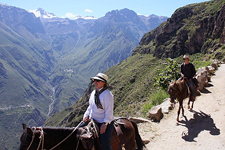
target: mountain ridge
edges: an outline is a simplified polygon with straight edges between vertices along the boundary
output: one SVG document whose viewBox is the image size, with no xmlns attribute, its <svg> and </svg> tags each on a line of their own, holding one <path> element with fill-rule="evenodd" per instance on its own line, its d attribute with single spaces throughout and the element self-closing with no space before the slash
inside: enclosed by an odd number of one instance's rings
<svg viewBox="0 0 225 150">
<path fill-rule="evenodd" d="M 123 16 L 110 16 L 116 20 L 109 22 L 109 18 L 104 18 L 88 20 L 82 19 L 72 20 L 65 18 L 47 18 L 37 17 L 32 13 L 20 8 L 4 5 L 0 5 L 0 83 L 0 91 L 1 95 L 0 108 L 0 117 L 2 121 L 0 124 L 1 133 L 0 138 L 4 139 L 0 145 L 0 149 L 8 148 L 9 149 L 17 149 L 19 142 L 19 132 L 13 130 L 24 123 L 30 126 L 40 126 L 45 121 L 46 117 L 64 109 L 76 102 L 82 95 L 88 85 L 89 80 L 89 76 L 94 75 L 96 72 L 103 71 L 131 55 L 131 51 L 138 43 L 142 36 L 148 30 L 146 26 L 145 30 L 138 27 L 139 22 L 133 22 L 130 20 L 126 23 L 127 20 L 116 22 L 117 17 L 125 17 Z M 127 15 L 132 11 L 126 10 Z"/>
</svg>

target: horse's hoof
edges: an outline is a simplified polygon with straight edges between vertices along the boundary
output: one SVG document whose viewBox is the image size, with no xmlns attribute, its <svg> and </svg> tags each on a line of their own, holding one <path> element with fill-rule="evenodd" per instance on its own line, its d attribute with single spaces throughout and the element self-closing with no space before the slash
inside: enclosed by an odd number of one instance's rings
<svg viewBox="0 0 225 150">
<path fill-rule="evenodd" d="M 190 105 L 188 105 L 188 109 L 190 109 Z"/>
</svg>

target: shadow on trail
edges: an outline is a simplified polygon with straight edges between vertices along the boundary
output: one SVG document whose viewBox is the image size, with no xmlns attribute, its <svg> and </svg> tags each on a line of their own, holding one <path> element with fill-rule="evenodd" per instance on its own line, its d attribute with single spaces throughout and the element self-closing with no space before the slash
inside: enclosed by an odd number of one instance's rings
<svg viewBox="0 0 225 150">
<path fill-rule="evenodd" d="M 193 139 L 197 137 L 199 133 L 205 130 L 208 131 L 212 135 L 219 135 L 220 133 L 220 129 L 217 128 L 215 124 L 213 119 L 212 119 L 210 115 L 208 115 L 201 111 L 199 112 L 193 111 L 194 113 L 194 117 L 189 120 L 187 120 L 186 116 L 185 119 L 187 121 L 183 121 L 185 120 L 179 122 L 180 124 L 181 125 L 187 127 L 188 131 L 183 131 L 182 136 L 182 137 L 185 141 L 192 142 L 197 142 Z"/>
<path fill-rule="evenodd" d="M 208 94 L 212 92 L 210 91 L 205 88 L 202 88 L 204 89 L 200 90 L 201 93 Z"/>
</svg>

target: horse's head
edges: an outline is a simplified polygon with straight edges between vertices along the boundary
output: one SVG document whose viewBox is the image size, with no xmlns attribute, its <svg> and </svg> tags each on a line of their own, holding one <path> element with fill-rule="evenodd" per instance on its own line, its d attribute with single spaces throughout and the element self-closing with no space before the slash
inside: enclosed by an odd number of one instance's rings
<svg viewBox="0 0 225 150">
<path fill-rule="evenodd" d="M 22 124 L 23 126 L 23 133 L 20 138 L 20 143 L 19 150 L 28 150 L 28 149 L 30 150 L 37 149 L 38 145 L 38 142 L 40 142 L 40 139 L 41 133 L 39 129 L 40 128 L 30 128 L 25 125 L 27 124 Z"/>
<path fill-rule="evenodd" d="M 178 87 L 176 82 L 172 82 L 168 84 L 168 93 L 170 96 L 170 102 L 174 103 L 174 100 L 178 97 L 176 96 L 177 94 Z"/>
<path fill-rule="evenodd" d="M 23 133 L 20 138 L 20 143 L 19 150 L 27 150 L 27 149 L 30 144 L 32 139 L 33 131 L 29 128 L 25 125 L 27 124 L 22 124 L 23 126 Z"/>
</svg>

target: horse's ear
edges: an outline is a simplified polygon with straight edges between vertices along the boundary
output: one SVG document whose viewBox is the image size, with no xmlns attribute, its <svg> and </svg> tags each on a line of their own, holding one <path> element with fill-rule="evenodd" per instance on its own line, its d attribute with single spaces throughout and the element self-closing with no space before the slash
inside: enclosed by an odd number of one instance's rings
<svg viewBox="0 0 225 150">
<path fill-rule="evenodd" d="M 27 134 L 33 135 L 33 131 L 29 128 L 27 128 Z"/>
<path fill-rule="evenodd" d="M 22 125 L 24 130 L 27 129 L 27 128 L 26 124 L 23 123 Z"/>
<path fill-rule="evenodd" d="M 176 80 L 173 84 L 174 86 L 177 85 Z"/>
</svg>

